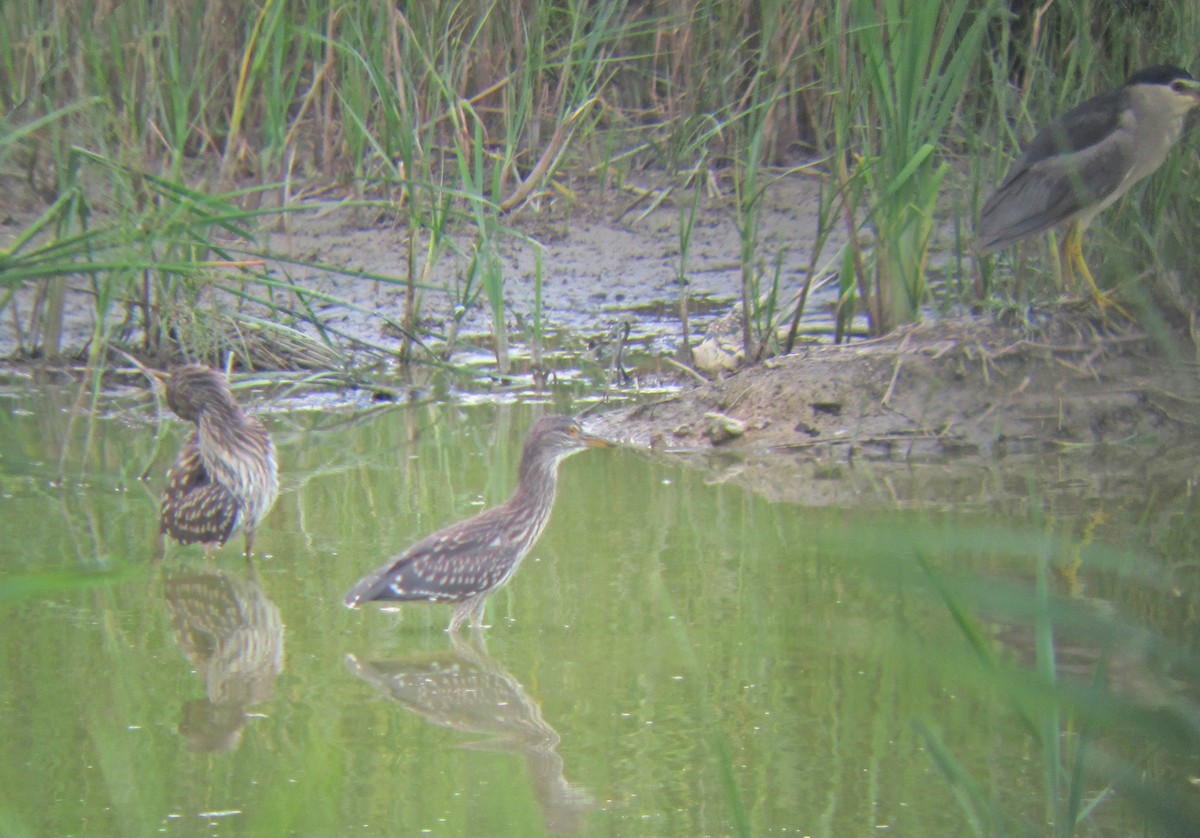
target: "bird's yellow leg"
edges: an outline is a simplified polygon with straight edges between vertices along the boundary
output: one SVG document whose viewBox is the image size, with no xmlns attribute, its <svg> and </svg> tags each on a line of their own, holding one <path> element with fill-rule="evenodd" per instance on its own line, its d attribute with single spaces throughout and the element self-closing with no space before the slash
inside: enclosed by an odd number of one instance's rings
<svg viewBox="0 0 1200 838">
<path fill-rule="evenodd" d="M 1083 256 L 1082 247 L 1083 231 L 1081 225 L 1071 224 L 1063 247 L 1063 260 L 1069 265 L 1066 269 L 1073 275 L 1077 274 L 1083 278 L 1092 299 L 1103 317 L 1110 308 L 1126 318 L 1130 318 L 1129 313 L 1113 299 L 1110 294 L 1101 291 L 1096 284 Z"/>
<path fill-rule="evenodd" d="M 1074 276 L 1068 250 L 1071 235 L 1074 225 L 1072 225 L 1066 233 L 1062 243 L 1057 243 L 1055 231 L 1050 230 L 1051 245 L 1056 251 L 1059 258 L 1054 266 L 1055 270 L 1054 280 L 1057 288 L 1073 296 L 1076 292 Z"/>
</svg>

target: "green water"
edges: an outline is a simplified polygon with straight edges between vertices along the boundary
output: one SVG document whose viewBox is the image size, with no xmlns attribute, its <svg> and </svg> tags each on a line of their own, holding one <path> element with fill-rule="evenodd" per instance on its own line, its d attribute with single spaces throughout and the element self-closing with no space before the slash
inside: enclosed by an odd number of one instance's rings
<svg viewBox="0 0 1200 838">
<path fill-rule="evenodd" d="M 283 493 L 258 536 L 252 568 L 232 544 L 207 563 L 201 549 L 170 546 L 164 561 L 153 561 L 158 490 L 184 428 L 172 421 L 157 445 L 144 400 L 117 403 L 92 422 L 70 410 L 70 393 L 0 396 L 0 748 L 0 833 L 7 835 L 648 835 L 960 835 L 970 830 L 961 792 L 936 765 L 920 729 L 932 730 L 1017 834 L 1045 834 L 1050 812 L 1043 764 L 1009 697 L 999 693 L 917 563 L 1023 585 L 1037 566 L 1021 534 L 1034 529 L 1057 565 L 1078 553 L 1094 590 L 1179 647 L 1193 640 L 1195 592 L 1187 574 L 1153 585 L 1122 562 L 1144 562 L 1146 543 L 1195 545 L 1185 478 L 1130 491 L 1093 521 L 1074 487 L 1003 515 L 935 510 L 889 511 L 881 481 L 866 479 L 871 510 L 777 504 L 697 470 L 625 449 L 587 451 L 564 462 L 553 520 L 515 580 L 488 603 L 486 644 L 453 644 L 444 631 L 450 606 L 345 609 L 340 599 L 355 580 L 422 535 L 504 499 L 513 485 L 522 434 L 544 405 L 398 406 L 358 415 L 299 412 L 268 416 L 280 452 Z M 1126 834 L 1145 823 L 1134 805 L 1115 795 L 1096 807 L 1080 834 Z M 1172 784 L 1196 767 L 1184 759 L 1139 750 L 1144 769 Z"/>
</svg>

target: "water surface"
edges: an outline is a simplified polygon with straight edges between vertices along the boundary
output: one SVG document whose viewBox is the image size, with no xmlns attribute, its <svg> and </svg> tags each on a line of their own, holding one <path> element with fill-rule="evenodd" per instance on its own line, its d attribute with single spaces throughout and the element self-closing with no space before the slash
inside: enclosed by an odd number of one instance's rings
<svg viewBox="0 0 1200 838">
<path fill-rule="evenodd" d="M 251 566 L 232 543 L 208 562 L 201 549 L 172 546 L 156 561 L 157 494 L 184 427 L 170 420 L 159 438 L 144 399 L 117 400 L 91 422 L 72 409 L 72 392 L 0 396 L 0 603 L 7 628 L 0 643 L 0 831 L 12 835 L 537 835 L 948 835 L 969 832 L 970 816 L 930 748 L 930 731 L 1022 832 L 1040 833 L 1050 815 L 1042 762 L 1010 698 L 996 693 L 928 573 L 995 580 L 994 590 L 1030 591 L 1038 559 L 1025 546 L 1044 545 L 1053 568 L 1080 561 L 1076 582 L 1158 637 L 1192 653 L 1194 578 L 1148 574 L 1137 565 L 1160 554 L 1168 570 L 1196 541 L 1185 481 L 1156 481 L 1113 500 L 1083 503 L 1052 461 L 1042 475 L 1012 474 L 997 482 L 1028 480 L 1030 499 L 1021 509 L 887 503 L 887 487 L 864 478 L 863 504 L 801 507 L 770 501 L 708 473 L 626 449 L 590 450 L 564 462 L 554 516 L 540 544 L 509 586 L 489 601 L 483 642 L 446 636 L 451 606 L 345 609 L 340 599 L 355 580 L 419 537 L 506 498 L 513 485 L 523 433 L 546 404 L 396 406 L 356 415 L 300 412 L 267 416 L 280 452 L 284 492 L 259 534 Z M 1082 834 L 1124 834 L 1145 822 L 1127 800 L 1112 796 L 1094 811 Z M 1155 681 L 1155 712 L 1191 707 L 1169 681 Z M 1175 783 L 1188 768 L 1172 757 L 1149 768 Z M 1013 639 L 1013 658 L 1029 650 Z"/>
</svg>

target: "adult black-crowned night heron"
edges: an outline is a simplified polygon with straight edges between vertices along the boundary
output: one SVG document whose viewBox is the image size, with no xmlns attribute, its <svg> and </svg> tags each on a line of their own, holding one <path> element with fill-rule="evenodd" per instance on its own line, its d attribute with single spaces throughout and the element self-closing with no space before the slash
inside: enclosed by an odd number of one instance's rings
<svg viewBox="0 0 1200 838">
<path fill-rule="evenodd" d="M 201 365 L 186 365 L 175 368 L 167 375 L 147 368 L 126 354 L 164 392 L 169 407 L 180 418 L 196 424 L 169 471 L 161 509 L 161 531 L 183 544 L 202 543 L 209 549 L 223 545 L 238 532 L 244 533 L 246 558 L 250 558 L 255 532 L 278 497 L 277 459 L 272 439 L 261 421 L 245 412 L 234 398 L 223 374 Z"/>
<path fill-rule="evenodd" d="M 1161 65 L 1137 72 L 1122 86 L 1090 98 L 1043 128 L 1018 158 L 994 194 L 985 203 L 977 230 L 978 245 L 984 251 L 1002 248 L 1061 224 L 1067 227 L 1060 254 L 1064 279 L 1069 290 L 1075 291 L 1075 274 L 1083 277 L 1094 300 L 1103 305 L 1107 300 L 1097 288 L 1082 254 L 1082 234 L 1093 217 L 1128 191 L 1134 184 L 1159 168 L 1182 133 L 1185 116 L 1200 103 L 1200 83 L 1178 66 Z"/>
<path fill-rule="evenodd" d="M 345 597 L 345 603 L 350 609 L 369 601 L 420 601 L 457 603 L 447 630 L 453 634 L 469 616 L 475 629 L 481 626 L 485 599 L 509 580 L 538 539 L 549 519 L 556 491 L 558 465 L 563 459 L 588 447 L 611 447 L 607 441 L 584 432 L 575 420 L 560 416 L 548 416 L 537 421 L 526 435 L 516 491 L 508 501 L 422 539 L 387 564 L 361 579 Z"/>
</svg>

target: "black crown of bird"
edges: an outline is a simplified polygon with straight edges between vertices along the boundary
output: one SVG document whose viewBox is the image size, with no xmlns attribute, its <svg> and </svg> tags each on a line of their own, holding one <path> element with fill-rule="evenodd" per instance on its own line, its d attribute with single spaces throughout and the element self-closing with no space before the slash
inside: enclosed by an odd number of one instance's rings
<svg viewBox="0 0 1200 838">
<path fill-rule="evenodd" d="M 239 531 L 245 535 L 245 555 L 250 558 L 255 533 L 279 494 L 276 451 L 267 429 L 259 419 L 246 413 L 234 398 L 224 374 L 204 366 L 192 364 L 175 367 L 168 374 L 149 368 L 127 353 L 117 350 L 149 379 L 178 417 L 195 425 L 169 471 L 161 506 L 161 531 L 183 544 L 202 543 L 208 550 L 223 545 Z"/>
<path fill-rule="evenodd" d="M 559 464 L 563 459 L 588 447 L 612 447 L 610 442 L 585 432 L 576 420 L 558 415 L 539 418 L 525 437 L 516 490 L 508 501 L 428 536 L 359 581 L 345 597 L 345 604 L 352 609 L 366 601 L 420 601 L 457 603 L 447 630 L 453 635 L 469 617 L 475 630 L 481 627 L 485 598 L 505 584 L 515 573 L 520 563 L 533 547 L 547 524 L 555 497 Z"/>
<path fill-rule="evenodd" d="M 1159 168 L 1181 136 L 1186 115 L 1200 104 L 1200 84 L 1186 71 L 1174 65 L 1158 65 L 1133 74 L 1123 85 L 1088 99 L 1043 127 L 1012 164 L 1005 178 L 985 203 L 976 231 L 978 246 L 984 251 L 999 249 L 1060 225 L 1067 227 L 1060 254 L 1062 273 L 1070 291 L 1075 292 L 1075 275 L 1083 277 L 1094 300 L 1103 307 L 1112 303 L 1098 289 L 1082 255 L 1082 235 L 1091 219 L 1126 193 L 1133 185 Z"/>
</svg>

